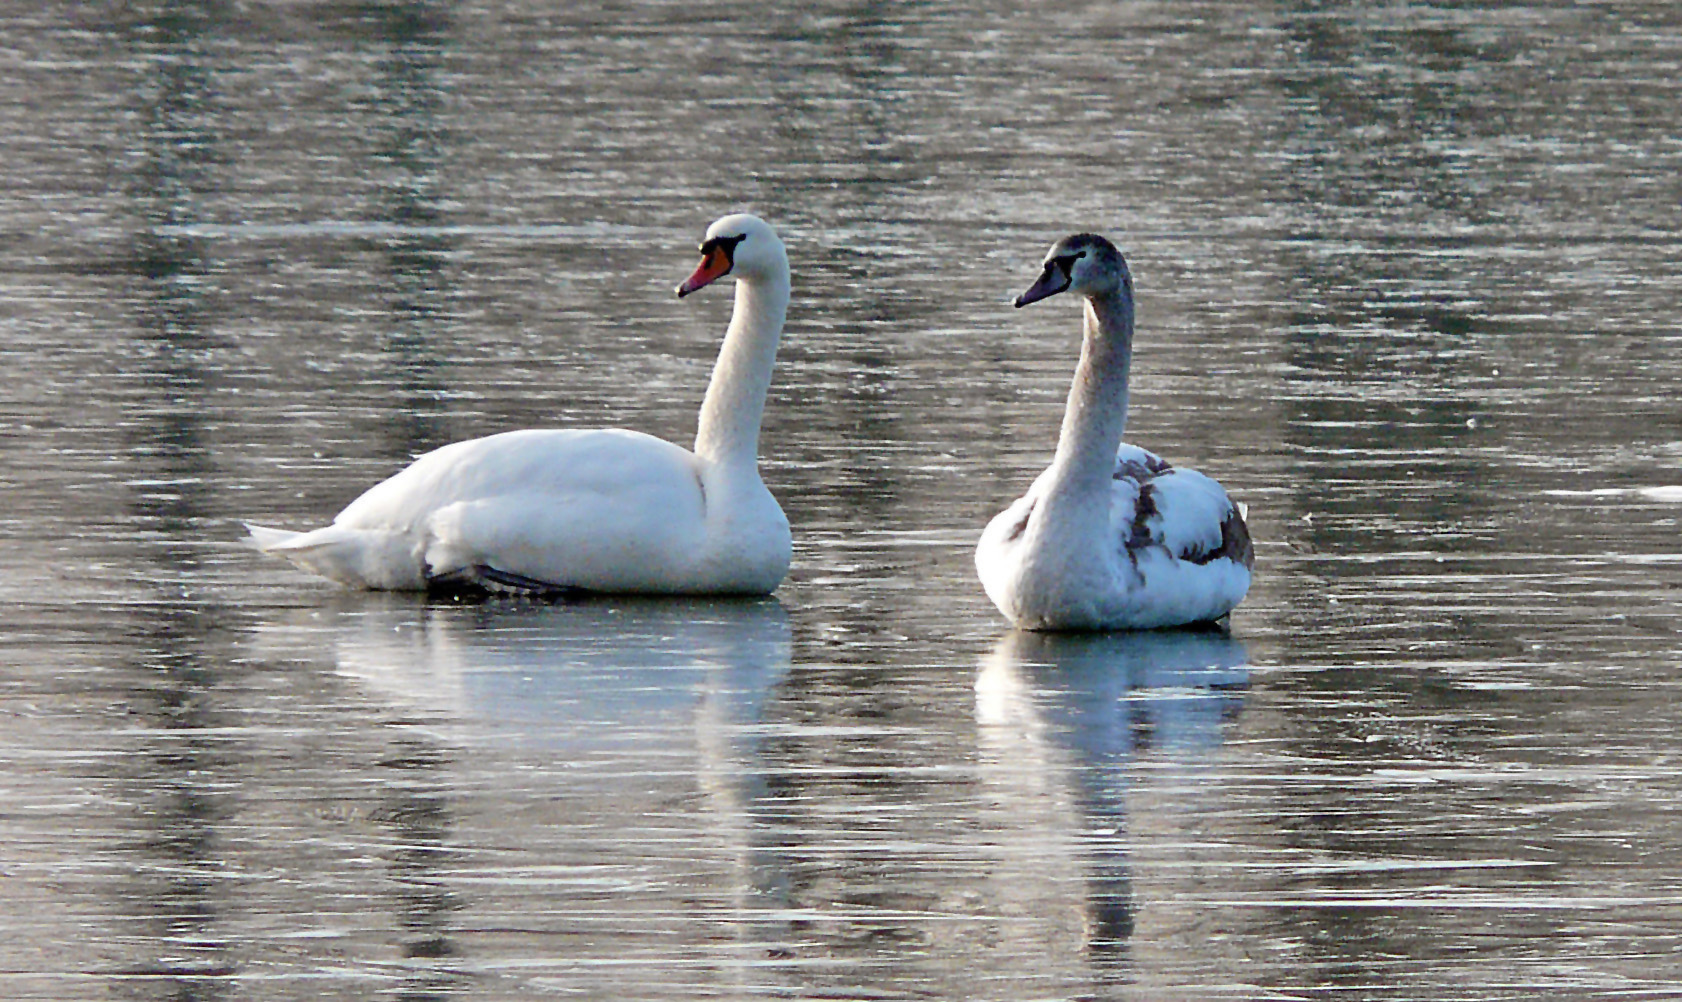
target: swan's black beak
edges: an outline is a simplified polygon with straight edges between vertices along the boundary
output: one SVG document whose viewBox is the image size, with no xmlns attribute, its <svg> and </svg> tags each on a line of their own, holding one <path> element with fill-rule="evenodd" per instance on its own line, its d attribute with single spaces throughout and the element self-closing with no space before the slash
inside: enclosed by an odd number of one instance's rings
<svg viewBox="0 0 1682 1002">
<path fill-rule="evenodd" d="M 1070 287 L 1072 281 L 1069 270 L 1063 266 L 1060 259 L 1054 259 L 1045 263 L 1044 270 L 1036 282 L 1014 300 L 1014 307 L 1020 308 L 1064 291 Z"/>
</svg>

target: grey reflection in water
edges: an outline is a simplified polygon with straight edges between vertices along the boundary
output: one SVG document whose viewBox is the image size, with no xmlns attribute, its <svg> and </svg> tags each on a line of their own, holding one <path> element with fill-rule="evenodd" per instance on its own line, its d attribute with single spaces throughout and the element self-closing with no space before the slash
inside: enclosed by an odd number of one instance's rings
<svg viewBox="0 0 1682 1002">
<path fill-rule="evenodd" d="M 751 837 L 766 785 L 759 752 L 761 711 L 789 668 L 792 637 L 783 607 L 774 600 L 657 601 L 628 599 L 556 605 L 492 602 L 479 605 L 431 605 L 405 594 L 345 593 L 332 606 L 259 627 L 256 645 L 264 659 L 326 659 L 376 702 L 389 705 L 406 736 L 398 776 L 371 778 L 394 844 L 409 847 L 389 865 L 404 955 L 434 963 L 413 968 L 410 994 L 438 991 L 491 961 L 561 968 L 570 989 L 598 976 L 611 985 L 630 969 L 649 982 L 695 975 L 669 963 L 673 944 L 723 957 L 716 970 L 733 987 L 775 932 L 763 917 L 783 900 L 785 882 Z"/>
<path fill-rule="evenodd" d="M 136 277 L 136 316 L 130 377 L 136 389 L 122 420 L 128 461 L 129 504 L 138 528 L 164 544 L 158 559 L 167 582 L 159 583 L 160 598 L 175 598 L 175 581 L 197 569 L 199 548 L 193 541 L 205 511 L 205 485 L 216 480 L 206 432 L 205 402 L 219 375 L 210 353 L 218 346 L 209 312 L 214 289 L 214 264 L 202 241 L 174 230 L 203 220 L 202 204 L 215 189 L 210 169 L 219 158 L 215 111 L 219 101 L 213 52 L 214 13 L 195 5 L 184 5 L 128 27 L 125 42 L 149 74 L 137 103 L 140 126 L 133 162 L 117 168 L 129 176 L 126 192 L 138 217 L 128 254 L 114 265 Z"/>
<path fill-rule="evenodd" d="M 1048 966 L 1077 970 L 1091 955 L 1121 952 L 1133 930 L 1135 909 L 1127 860 L 1130 793 L 1140 780 L 1135 767 L 1146 758 L 1192 763 L 1220 745 L 1225 724 L 1241 710 L 1248 676 L 1246 647 L 1222 630 L 1180 630 L 1100 634 L 1065 634 L 1012 631 L 984 660 L 975 684 L 985 822 L 998 833 L 997 891 L 1006 906 L 1055 920 L 1046 944 Z"/>
<path fill-rule="evenodd" d="M 381 341 L 380 376 L 400 404 L 385 412 L 393 430 L 393 455 L 418 454 L 442 445 L 445 383 L 441 373 L 454 315 L 448 267 L 458 242 L 445 231 L 447 200 L 440 175 L 447 134 L 439 120 L 442 102 L 441 64 L 451 22 L 446 8 L 424 3 L 374 7 L 367 15 L 375 22 L 371 44 L 387 49 L 374 63 L 372 111 L 380 129 L 373 154 L 380 176 L 376 217 L 394 225 L 394 232 L 380 242 L 389 269 L 388 308 L 390 328 Z"/>
<path fill-rule="evenodd" d="M 131 390 L 120 422 L 126 505 L 134 536 L 151 544 L 146 559 L 128 571 L 145 582 L 145 600 L 134 604 L 126 631 L 133 668 L 146 683 L 127 694 L 126 704 L 144 726 L 168 737 L 123 765 L 124 786 L 138 822 L 125 879 L 115 886 L 117 908 L 148 933 L 147 947 L 124 972 L 136 977 L 134 996 L 208 1001 L 229 994 L 220 979 L 234 969 L 231 951 L 218 926 L 236 906 L 222 873 L 221 827 L 235 811 L 236 796 L 205 778 L 233 772 L 232 758 L 220 743 L 204 736 L 223 723 L 213 692 L 219 668 L 203 651 L 204 638 L 215 630 L 216 608 L 192 603 L 190 581 L 201 565 L 202 548 L 195 541 L 206 517 L 207 485 L 217 480 L 206 428 L 205 400 L 218 377 L 211 355 L 218 346 L 212 315 L 216 266 L 202 240 L 169 231 L 201 220 L 214 187 L 211 169 L 220 157 L 214 123 L 220 98 L 213 44 L 217 12 L 202 4 L 173 5 L 121 28 L 123 44 L 146 73 L 134 103 L 138 128 L 130 155 L 115 167 L 136 217 L 128 244 L 110 267 L 133 278 L 134 327 L 128 332 Z"/>
</svg>

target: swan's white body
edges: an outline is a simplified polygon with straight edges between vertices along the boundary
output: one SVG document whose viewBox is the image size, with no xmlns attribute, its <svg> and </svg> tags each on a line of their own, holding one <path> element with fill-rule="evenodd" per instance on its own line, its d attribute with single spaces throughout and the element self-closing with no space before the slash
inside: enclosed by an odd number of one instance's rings
<svg viewBox="0 0 1682 1002">
<path fill-rule="evenodd" d="M 703 405 L 694 451 L 629 430 L 520 430 L 448 445 L 427 454 L 352 502 L 329 526 L 303 534 L 249 525 L 252 542 L 260 549 L 354 588 L 411 590 L 451 583 L 500 590 L 580 590 L 623 593 L 762 594 L 774 590 L 786 574 L 791 558 L 790 528 L 781 508 L 760 479 L 756 460 L 761 416 L 790 293 L 787 255 L 773 229 L 753 216 L 733 214 L 710 227 L 702 265 L 679 292 L 685 294 L 729 272 L 738 279 L 734 313 Z"/>
<path fill-rule="evenodd" d="M 1017 301 L 1019 306 L 1069 288 L 1087 296 L 1086 334 L 1055 458 L 1025 494 L 989 523 L 977 545 L 976 566 L 987 595 L 1017 627 L 1040 630 L 1147 629 L 1218 620 L 1243 599 L 1251 581 L 1252 548 L 1241 511 L 1214 480 L 1191 470 L 1175 470 L 1152 453 L 1120 442 L 1126 418 L 1133 318 L 1131 281 L 1119 253 L 1103 239 L 1082 235 L 1056 245 L 1040 281 Z"/>
</svg>

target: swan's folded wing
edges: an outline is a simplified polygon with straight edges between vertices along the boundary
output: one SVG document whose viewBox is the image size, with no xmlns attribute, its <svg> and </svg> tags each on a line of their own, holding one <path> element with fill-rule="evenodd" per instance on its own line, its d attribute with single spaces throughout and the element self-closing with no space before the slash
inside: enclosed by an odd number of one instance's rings
<svg viewBox="0 0 1682 1002">
<path fill-rule="evenodd" d="M 1253 552 L 1242 514 L 1217 482 L 1196 471 L 1170 468 L 1158 475 L 1117 474 L 1114 513 L 1118 526 L 1125 526 L 1125 547 L 1132 552 L 1159 546 L 1174 558 L 1201 565 L 1225 556 L 1246 567 L 1253 563 Z"/>
<path fill-rule="evenodd" d="M 1123 441 L 1118 447 L 1115 470 L 1113 476 L 1118 479 L 1129 477 L 1141 483 L 1153 478 L 1172 471 L 1173 467 L 1165 460 L 1150 451 Z"/>
</svg>

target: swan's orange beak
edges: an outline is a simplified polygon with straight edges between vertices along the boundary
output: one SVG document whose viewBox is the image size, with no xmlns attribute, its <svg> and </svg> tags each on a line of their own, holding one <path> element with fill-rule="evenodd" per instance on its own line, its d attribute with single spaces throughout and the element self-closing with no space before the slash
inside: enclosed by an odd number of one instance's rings
<svg viewBox="0 0 1682 1002">
<path fill-rule="evenodd" d="M 692 275 L 677 287 L 677 295 L 681 298 L 715 281 L 729 272 L 732 266 L 731 255 L 721 247 L 715 244 L 704 249 L 702 260 Z"/>
</svg>

